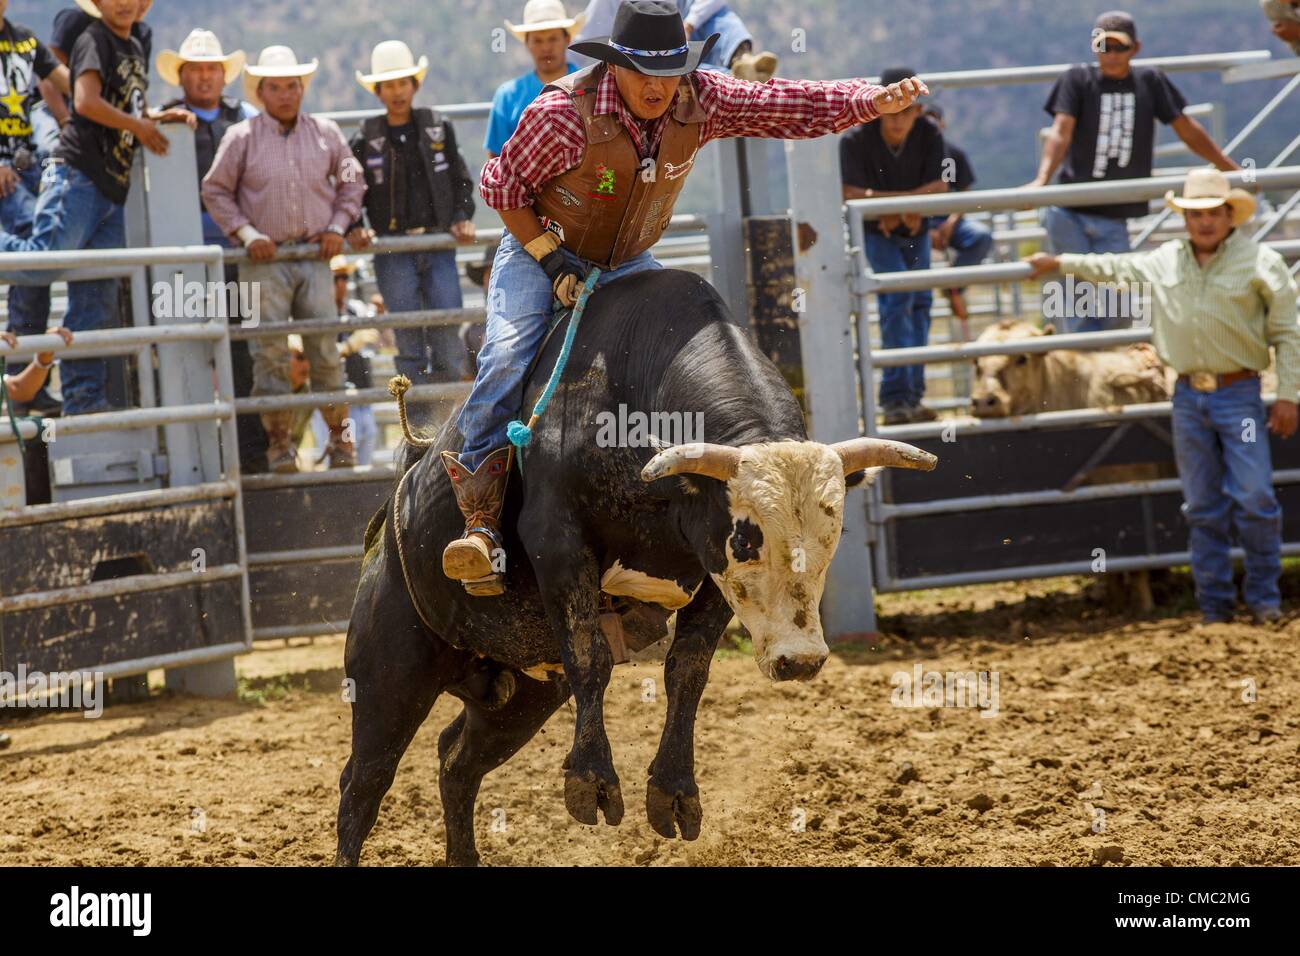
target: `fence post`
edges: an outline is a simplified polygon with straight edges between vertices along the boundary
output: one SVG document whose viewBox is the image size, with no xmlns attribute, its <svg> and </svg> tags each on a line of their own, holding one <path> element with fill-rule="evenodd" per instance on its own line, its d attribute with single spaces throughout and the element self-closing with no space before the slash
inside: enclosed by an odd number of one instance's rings
<svg viewBox="0 0 1300 956">
<path fill-rule="evenodd" d="M 716 142 L 714 206 L 707 215 L 712 284 L 726 302 L 736 322 L 748 328 L 750 324 L 743 236 L 743 220 L 745 213 L 745 197 L 744 144 L 740 139 L 730 138 Z"/>
<path fill-rule="evenodd" d="M 796 287 L 794 300 L 804 361 L 805 396 L 814 439 L 829 443 L 861 435 L 857 377 L 850 320 L 851 294 L 841 201 L 837 142 L 832 136 L 813 140 L 787 141 L 785 147 L 794 238 Z M 833 641 L 876 630 L 869 554 L 866 503 L 861 490 L 851 490 L 845 501 L 843 535 L 829 573 L 822 603 L 823 627 L 828 640 Z M 801 226 L 814 230 L 817 239 L 801 251 L 798 240 Z"/>
</svg>

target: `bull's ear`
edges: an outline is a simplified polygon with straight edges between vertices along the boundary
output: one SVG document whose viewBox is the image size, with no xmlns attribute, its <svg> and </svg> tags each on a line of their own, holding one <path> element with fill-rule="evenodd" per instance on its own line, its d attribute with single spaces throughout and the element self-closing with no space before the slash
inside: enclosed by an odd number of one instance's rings
<svg viewBox="0 0 1300 956">
<path fill-rule="evenodd" d="M 1043 325 L 1042 330 L 1042 335 L 1050 335 L 1055 334 L 1055 329 L 1054 324 L 1048 322 Z"/>
</svg>

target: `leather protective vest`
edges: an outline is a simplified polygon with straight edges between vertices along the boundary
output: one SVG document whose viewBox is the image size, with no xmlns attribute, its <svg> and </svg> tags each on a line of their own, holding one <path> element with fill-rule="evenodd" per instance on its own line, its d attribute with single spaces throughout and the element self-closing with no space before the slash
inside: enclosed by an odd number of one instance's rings
<svg viewBox="0 0 1300 956">
<path fill-rule="evenodd" d="M 705 116 L 688 73 L 679 85 L 677 98 L 666 123 L 655 155 L 644 161 L 616 114 L 593 115 L 597 87 L 605 74 L 605 64 L 598 64 L 549 83 L 545 89 L 561 89 L 571 97 L 583 121 L 587 142 L 580 164 L 542 185 L 533 207 L 547 229 L 555 233 L 566 249 L 602 268 L 612 268 L 655 245 L 668 225 L 678 196 L 693 165 Z"/>
<path fill-rule="evenodd" d="M 237 101 L 224 97 L 220 98 L 217 115 L 211 122 L 199 119 L 195 132 L 195 147 L 199 180 L 201 181 L 210 169 L 218 146 L 228 129 L 243 119 L 242 105 Z M 166 109 L 185 105 L 183 97 L 169 101 L 162 107 Z"/>
</svg>

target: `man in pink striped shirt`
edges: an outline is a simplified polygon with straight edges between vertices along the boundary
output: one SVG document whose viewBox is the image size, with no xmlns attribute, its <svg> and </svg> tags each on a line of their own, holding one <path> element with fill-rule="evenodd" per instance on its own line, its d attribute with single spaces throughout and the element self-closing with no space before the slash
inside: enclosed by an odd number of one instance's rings
<svg viewBox="0 0 1300 956">
<path fill-rule="evenodd" d="M 245 93 L 264 112 L 233 125 L 222 139 L 201 190 L 205 206 L 221 230 L 248 250 L 250 260 L 239 264 L 239 280 L 256 291 L 260 315 L 272 320 L 335 317 L 336 311 L 329 260 L 342 252 L 345 232 L 359 216 L 366 185 L 361 170 L 336 122 L 301 111 L 301 102 L 317 61 L 301 65 L 290 48 L 272 45 L 261 52 L 258 65 L 245 66 Z M 291 394 L 288 365 L 288 337 L 253 339 L 249 342 L 254 378 L 252 396 Z M 343 389 L 343 370 L 334 335 L 304 336 L 313 391 Z M 276 472 L 297 471 L 297 453 L 290 436 L 291 411 L 276 411 L 261 416 L 267 434 L 269 467 Z M 327 452 L 331 467 L 347 467 L 356 463 L 350 429 L 345 428 L 349 407 L 340 403 L 320 409 L 331 433 Z M 274 261 L 277 245 L 287 243 L 318 243 L 319 259 L 303 261 Z"/>
<path fill-rule="evenodd" d="M 601 62 L 552 82 L 525 111 L 513 136 L 481 172 L 480 194 L 498 212 L 507 230 L 492 265 L 487 301 L 487 326 L 473 390 L 457 421 L 464 440 L 459 455 L 444 451 L 443 459 L 466 522 L 465 534 L 443 550 L 443 573 L 464 582 L 471 594 L 500 594 L 500 512 L 513 452 L 506 439 L 506 424 L 520 412 L 525 373 L 546 331 L 554 300 L 569 308 L 590 268 L 602 270 L 596 287 L 638 271 L 662 267 L 648 251 L 665 229 L 699 147 L 723 137 L 811 138 L 843 130 L 904 108 L 927 90 L 914 76 L 885 89 L 860 80 L 825 82 L 774 79 L 760 85 L 696 67 L 719 37 L 689 42 L 675 3 L 658 0 L 630 0 L 619 8 L 611 37 L 572 45 L 571 50 Z"/>
</svg>

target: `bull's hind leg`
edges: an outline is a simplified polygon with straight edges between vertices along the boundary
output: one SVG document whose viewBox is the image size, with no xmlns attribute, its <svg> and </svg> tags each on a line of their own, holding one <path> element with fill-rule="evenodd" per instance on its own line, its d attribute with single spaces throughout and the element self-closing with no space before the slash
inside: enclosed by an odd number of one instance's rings
<svg viewBox="0 0 1300 956">
<path fill-rule="evenodd" d="M 674 824 L 684 840 L 694 840 L 699 836 L 702 812 L 694 771 L 694 731 L 696 714 L 717 644 L 733 613 L 711 578 L 706 578 L 700 590 L 690 604 L 679 611 L 674 639 L 665 661 L 664 676 L 668 698 L 665 725 L 658 750 L 649 768 L 646 795 L 647 815 L 652 828 L 660 835 L 671 840 L 676 834 Z"/>
<path fill-rule="evenodd" d="M 482 778 L 506 761 L 530 740 L 568 696 L 568 688 L 560 681 L 543 682 L 518 677 L 518 687 L 507 703 L 498 709 L 490 710 L 474 700 L 467 700 L 461 713 L 440 735 L 438 747 L 441 764 L 439 780 L 446 831 L 447 865 L 472 866 L 479 862 L 473 828 L 474 807 Z"/>
<path fill-rule="evenodd" d="M 341 793 L 337 825 L 338 843 L 336 865 L 357 865 L 363 843 L 375 824 L 382 799 L 391 786 L 399 761 L 440 693 L 455 673 L 454 651 L 423 629 L 403 590 L 395 591 L 392 582 L 373 570 L 363 575 L 347 640 L 344 671 L 352 683 L 352 752 L 339 781 Z"/>
</svg>

